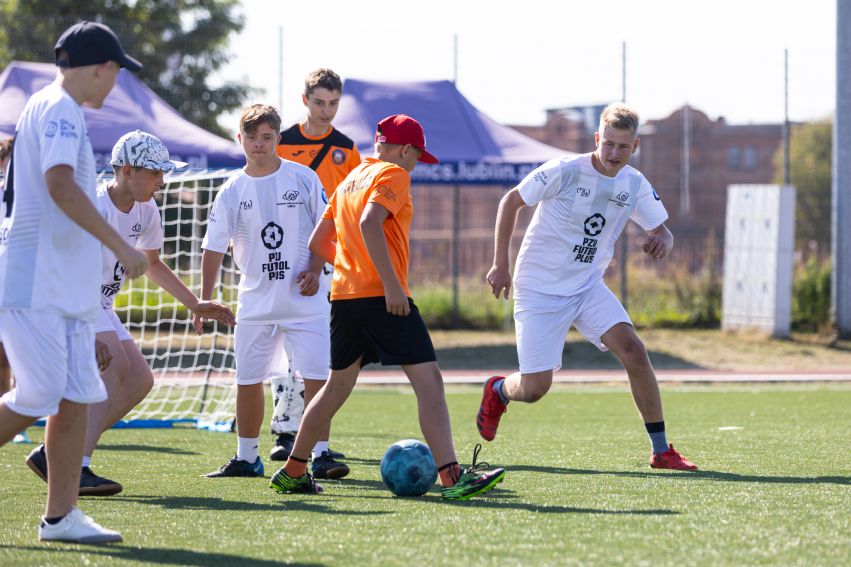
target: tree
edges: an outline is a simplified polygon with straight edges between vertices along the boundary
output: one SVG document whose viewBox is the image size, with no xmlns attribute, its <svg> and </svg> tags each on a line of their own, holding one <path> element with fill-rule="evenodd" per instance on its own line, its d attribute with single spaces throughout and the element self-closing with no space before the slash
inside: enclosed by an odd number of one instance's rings
<svg viewBox="0 0 851 567">
<path fill-rule="evenodd" d="M 101 22 L 110 26 L 119 36 L 126 51 L 145 65 L 138 77 L 190 121 L 201 127 L 224 136 L 229 134 L 217 124 L 219 114 L 240 108 L 253 89 L 237 82 L 226 82 L 214 87 L 207 81 L 230 59 L 226 49 L 231 35 L 240 31 L 244 24 L 244 17 L 236 12 L 237 0 L 0 0 L 0 69 L 13 60 L 52 62 L 54 58 L 53 45 L 64 29 L 81 19 Z"/>
<path fill-rule="evenodd" d="M 813 240 L 825 249 L 829 249 L 831 238 L 831 184 L 832 154 L 832 121 L 828 119 L 794 126 L 791 131 L 790 142 L 790 179 L 796 190 L 796 245 L 805 246 Z M 782 146 L 775 158 L 776 170 L 775 181 L 782 184 L 783 178 Z"/>
</svg>

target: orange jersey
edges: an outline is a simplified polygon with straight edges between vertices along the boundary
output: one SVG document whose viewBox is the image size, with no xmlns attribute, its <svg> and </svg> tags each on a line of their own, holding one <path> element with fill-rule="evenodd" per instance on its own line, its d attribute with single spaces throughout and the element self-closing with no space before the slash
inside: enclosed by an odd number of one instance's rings
<svg viewBox="0 0 851 567">
<path fill-rule="evenodd" d="M 307 134 L 299 123 L 294 125 L 282 132 L 276 151 L 279 156 L 285 159 L 297 162 L 310 167 L 315 170 L 321 181 L 326 194 L 329 198 L 335 191 L 340 182 L 362 161 L 357 148 L 353 141 L 333 127 L 325 135 L 318 137 L 314 137 Z M 324 154 L 317 164 L 313 163 L 324 150 Z"/>
<path fill-rule="evenodd" d="M 384 296 L 384 287 L 366 248 L 360 228 L 360 220 L 367 203 L 375 203 L 387 209 L 390 213 L 382 225 L 393 269 L 406 294 L 410 296 L 407 280 L 409 249 L 409 236 L 413 213 L 409 173 L 400 166 L 372 158 L 367 158 L 348 175 L 331 198 L 322 219 L 333 219 L 336 231 L 336 251 L 331 292 L 331 300 Z"/>
</svg>

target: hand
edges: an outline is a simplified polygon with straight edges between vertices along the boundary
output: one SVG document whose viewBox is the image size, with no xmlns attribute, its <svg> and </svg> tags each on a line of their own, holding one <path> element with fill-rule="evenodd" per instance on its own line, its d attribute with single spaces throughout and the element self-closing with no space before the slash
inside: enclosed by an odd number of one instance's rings
<svg viewBox="0 0 851 567">
<path fill-rule="evenodd" d="M 668 238 L 666 234 L 651 234 L 643 244 L 642 248 L 644 252 L 655 260 L 659 260 L 663 258 L 668 254 L 672 247 L 672 238 Z"/>
<path fill-rule="evenodd" d="M 225 325 L 232 326 L 236 324 L 235 316 L 231 309 L 224 305 L 216 302 L 208 301 L 199 301 L 193 310 L 193 324 L 197 334 L 203 333 L 203 320 L 208 319 L 214 319 Z"/>
<path fill-rule="evenodd" d="M 407 316 L 410 312 L 410 304 L 406 295 L 401 286 L 398 284 L 389 289 L 385 287 L 385 299 L 387 312 L 399 316 Z"/>
<path fill-rule="evenodd" d="M 509 296 L 509 292 L 512 284 L 511 275 L 507 266 L 501 266 L 493 265 L 487 273 L 486 279 L 491 288 L 492 293 L 498 300 L 502 292 L 503 297 L 507 299 Z"/>
<path fill-rule="evenodd" d="M 149 267 L 149 263 L 147 257 L 143 252 L 128 246 L 120 252 L 122 253 L 116 255 L 118 260 L 125 268 L 125 276 L 129 279 L 135 278 L 144 274 Z"/>
<path fill-rule="evenodd" d="M 106 344 L 96 339 L 95 340 L 95 354 L 99 372 L 104 372 L 110 365 L 112 358 L 111 352 Z"/>
<path fill-rule="evenodd" d="M 299 272 L 295 280 L 301 296 L 314 296 L 318 291 L 320 285 L 318 275 L 309 271 Z"/>
</svg>

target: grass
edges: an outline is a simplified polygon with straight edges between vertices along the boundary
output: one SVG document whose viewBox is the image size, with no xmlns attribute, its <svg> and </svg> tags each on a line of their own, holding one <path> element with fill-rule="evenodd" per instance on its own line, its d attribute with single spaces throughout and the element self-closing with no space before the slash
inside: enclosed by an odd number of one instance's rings
<svg viewBox="0 0 851 567">
<path fill-rule="evenodd" d="M 486 497 L 463 503 L 442 503 L 436 490 L 419 499 L 394 498 L 379 482 L 378 464 L 385 447 L 400 438 L 422 438 L 417 425 L 415 400 L 409 389 L 357 389 L 335 421 L 333 446 L 351 456 L 352 478 L 327 482 L 324 495 L 277 496 L 261 479 L 201 479 L 198 475 L 216 468 L 234 451 L 235 436 L 191 430 L 112 430 L 105 435 L 95 458 L 95 470 L 124 483 L 126 492 L 112 498 L 84 498 L 81 506 L 103 524 L 123 531 L 124 544 L 101 546 L 37 543 L 35 534 L 46 488 L 22 463 L 31 446 L 10 445 L 0 448 L 0 563 L 4 565 L 281 565 L 604 565 L 841 565 L 851 556 L 851 461 L 851 424 L 846 410 L 851 406 L 851 385 L 773 386 L 665 387 L 666 418 L 673 443 L 703 469 L 695 474 L 648 469 L 648 443 L 626 388 L 556 388 L 535 406 L 515 404 L 504 418 L 499 437 L 482 451 L 485 460 L 508 469 L 506 481 Z M 480 395 L 478 389 L 458 388 L 447 393 L 460 460 L 467 463 L 478 437 L 472 422 Z M 263 435 L 261 452 L 269 450 L 269 438 Z M 35 428 L 31 436 L 41 438 L 43 430 Z M 275 470 L 268 461 L 267 476 Z"/>
</svg>

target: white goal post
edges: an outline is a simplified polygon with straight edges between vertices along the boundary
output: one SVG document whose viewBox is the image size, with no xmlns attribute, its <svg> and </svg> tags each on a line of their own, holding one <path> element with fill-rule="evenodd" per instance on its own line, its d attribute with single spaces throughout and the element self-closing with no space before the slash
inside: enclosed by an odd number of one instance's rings
<svg viewBox="0 0 851 567">
<path fill-rule="evenodd" d="M 170 427 L 180 422 L 207 429 L 231 431 L 235 414 L 235 378 L 232 330 L 214 321 L 206 323 L 204 335 L 197 336 L 192 325 L 191 313 L 169 294 L 143 276 L 125 283 L 115 300 L 115 311 L 127 327 L 154 372 L 154 386 L 148 396 L 115 427 Z M 201 245 L 206 229 L 209 211 L 218 188 L 235 170 L 194 170 L 169 174 L 165 177 L 166 187 L 156 196 L 164 228 L 164 242 L 160 257 L 196 295 L 200 294 Z M 236 309 L 236 290 L 239 274 L 229 254 L 224 259 L 221 276 L 212 299 Z M 106 181 L 111 176 L 104 172 L 98 182 Z"/>
</svg>

